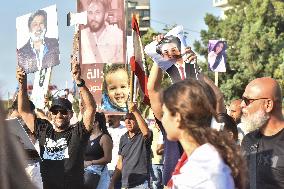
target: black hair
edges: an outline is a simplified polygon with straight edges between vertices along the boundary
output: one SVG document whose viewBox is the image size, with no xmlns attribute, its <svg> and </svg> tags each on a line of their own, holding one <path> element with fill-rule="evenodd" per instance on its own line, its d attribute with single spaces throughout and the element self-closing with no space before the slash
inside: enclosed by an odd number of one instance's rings
<svg viewBox="0 0 284 189">
<path fill-rule="evenodd" d="M 32 21 L 33 21 L 36 16 L 43 16 L 44 20 L 44 25 L 46 29 L 47 27 L 47 15 L 46 11 L 42 10 L 39 10 L 37 11 L 30 16 L 28 21 L 28 25 L 29 29 L 30 29 Z"/>
<path fill-rule="evenodd" d="M 162 55 L 162 51 L 161 50 L 163 45 L 168 43 L 172 43 L 176 44 L 178 49 L 179 49 L 180 52 L 181 50 L 181 42 L 179 38 L 175 36 L 172 35 L 164 37 L 157 45 L 156 48 L 156 52 L 161 55 Z"/>
<path fill-rule="evenodd" d="M 227 114 L 226 113 L 222 113 L 217 115 L 217 122 L 220 123 L 224 123 L 224 127 L 223 127 L 222 131 L 232 132 L 233 133 L 233 137 L 236 142 L 238 139 L 238 133 L 237 126 L 233 118 Z"/>
<path fill-rule="evenodd" d="M 106 122 L 106 118 L 104 113 L 102 112 L 96 112 L 95 114 L 95 118 L 94 122 L 98 122 L 98 126 L 100 130 L 101 132 L 102 130 L 102 133 L 107 135 L 111 138 L 112 138 L 107 129 Z"/>
</svg>

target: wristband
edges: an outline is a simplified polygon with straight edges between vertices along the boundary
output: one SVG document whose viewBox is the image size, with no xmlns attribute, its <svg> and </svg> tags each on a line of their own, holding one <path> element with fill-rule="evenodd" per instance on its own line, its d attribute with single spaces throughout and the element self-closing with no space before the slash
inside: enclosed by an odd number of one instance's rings
<svg viewBox="0 0 284 189">
<path fill-rule="evenodd" d="M 85 81 L 83 79 L 79 80 L 81 81 L 78 85 L 76 82 L 77 87 L 83 87 L 85 85 Z"/>
</svg>

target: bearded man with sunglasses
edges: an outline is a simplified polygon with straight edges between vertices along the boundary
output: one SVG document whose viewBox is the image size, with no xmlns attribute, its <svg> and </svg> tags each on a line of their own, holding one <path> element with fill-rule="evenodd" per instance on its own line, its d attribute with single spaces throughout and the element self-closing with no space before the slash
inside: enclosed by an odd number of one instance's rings
<svg viewBox="0 0 284 189">
<path fill-rule="evenodd" d="M 27 84 L 27 76 L 23 69 L 18 67 L 16 74 L 19 83 L 18 102 L 18 110 L 22 118 L 31 131 L 39 141 L 41 161 L 41 172 L 43 180 L 43 185 L 44 189 L 78 189 L 83 188 L 83 178 L 84 164 L 83 153 L 88 141 L 94 120 L 96 105 L 94 100 L 91 94 L 81 78 L 80 68 L 78 64 L 72 64 L 72 72 L 73 78 L 80 90 L 81 97 L 85 103 L 85 111 L 83 117 L 83 121 L 77 123 L 73 125 L 70 125 L 70 120 L 73 114 L 71 102 L 63 98 L 59 98 L 54 100 L 49 110 L 51 113 L 51 122 L 36 117 L 32 112 L 28 105 Z"/>
<path fill-rule="evenodd" d="M 243 95 L 241 106 L 243 115 L 241 119 L 242 121 L 250 131 L 243 139 L 241 147 L 247 156 L 249 173 L 249 182 L 247 188 L 254 189 L 258 188 L 265 189 L 284 188 L 284 148 L 283 144 L 284 140 L 284 119 L 281 111 L 282 107 L 282 98 L 281 89 L 276 80 L 268 77 L 261 78 L 258 78 L 250 82 L 247 86 Z"/>
</svg>

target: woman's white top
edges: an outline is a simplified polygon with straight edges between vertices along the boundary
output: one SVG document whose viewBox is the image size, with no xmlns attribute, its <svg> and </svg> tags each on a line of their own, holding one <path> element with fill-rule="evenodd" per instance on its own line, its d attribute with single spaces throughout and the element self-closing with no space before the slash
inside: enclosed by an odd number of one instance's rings
<svg viewBox="0 0 284 189">
<path fill-rule="evenodd" d="M 231 174 L 231 169 L 226 165 L 221 157 L 215 147 L 208 143 L 206 143 L 195 149 L 193 153 L 188 158 L 187 162 L 182 166 L 180 170 L 180 174 L 172 176 L 173 181 L 173 185 L 172 189 L 235 189 L 233 178 Z"/>
</svg>

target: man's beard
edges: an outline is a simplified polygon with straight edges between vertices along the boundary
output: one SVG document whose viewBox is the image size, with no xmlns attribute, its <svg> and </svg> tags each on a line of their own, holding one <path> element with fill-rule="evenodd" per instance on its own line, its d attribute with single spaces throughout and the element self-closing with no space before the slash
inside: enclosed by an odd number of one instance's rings
<svg viewBox="0 0 284 189">
<path fill-rule="evenodd" d="M 264 111 L 262 110 L 258 110 L 258 111 L 252 114 L 253 115 L 247 115 L 245 118 L 244 115 L 241 117 L 241 122 L 244 123 L 246 131 L 249 132 L 256 131 L 254 130 L 258 129 L 263 126 L 267 123 L 269 119 L 269 115 Z"/>
<path fill-rule="evenodd" d="M 46 33 L 46 29 L 43 29 L 40 35 L 38 36 L 39 35 L 35 35 L 35 31 L 34 33 L 30 32 L 30 37 L 32 41 L 37 41 L 44 40 L 44 38 Z"/>
<path fill-rule="evenodd" d="M 104 21 L 99 22 L 95 21 L 90 21 L 92 22 L 88 22 L 88 26 L 89 26 L 91 32 L 96 32 L 100 30 L 104 24 Z M 91 24 L 94 23 L 96 24 Z"/>
</svg>

